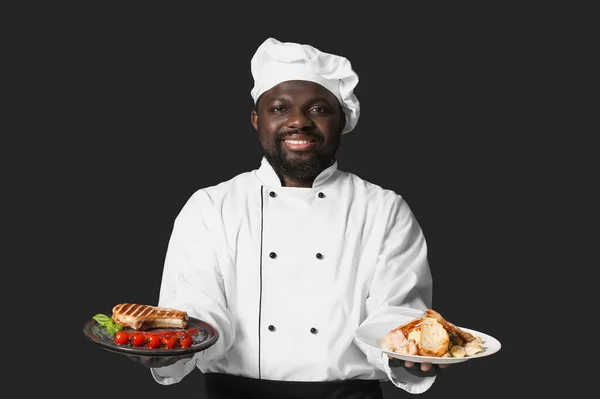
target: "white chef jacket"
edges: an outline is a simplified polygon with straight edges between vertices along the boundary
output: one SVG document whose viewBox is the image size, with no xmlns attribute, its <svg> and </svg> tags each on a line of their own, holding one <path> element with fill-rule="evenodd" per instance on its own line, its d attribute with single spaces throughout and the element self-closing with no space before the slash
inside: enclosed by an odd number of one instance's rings
<svg viewBox="0 0 600 399">
<path fill-rule="evenodd" d="M 238 175 L 230 180 L 195 192 L 176 217 L 165 260 L 158 306 L 177 308 L 216 327 L 221 336 L 213 346 L 173 365 L 151 370 L 154 380 L 163 385 L 177 383 L 196 367 L 203 372 L 216 372 L 271 380 L 294 381 L 322 381 L 352 379 L 388 379 L 396 386 L 412 393 L 421 393 L 430 388 L 436 377 L 415 377 L 401 368 L 390 369 L 386 354 L 363 345 L 354 339 L 355 330 L 363 323 L 393 320 L 401 315 L 419 318 L 432 301 L 432 280 L 427 258 L 427 248 L 423 233 L 405 200 L 398 194 L 338 169 L 337 161 L 316 178 L 311 188 L 285 187 L 264 157 L 258 169 Z"/>
</svg>

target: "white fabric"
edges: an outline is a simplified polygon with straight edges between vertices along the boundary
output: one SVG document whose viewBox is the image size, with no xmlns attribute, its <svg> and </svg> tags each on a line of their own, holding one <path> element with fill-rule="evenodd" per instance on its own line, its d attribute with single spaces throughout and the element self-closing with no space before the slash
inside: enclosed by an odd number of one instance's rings
<svg viewBox="0 0 600 399">
<path fill-rule="evenodd" d="M 341 56 L 323 52 L 309 45 L 287 42 L 281 42 L 273 38 L 268 38 L 258 48 L 251 60 L 251 71 L 255 82 L 251 91 L 251 95 L 255 103 L 261 94 L 282 82 L 292 80 L 304 80 L 319 83 L 333 93 L 341 104 L 346 116 L 346 125 L 342 133 L 347 133 L 355 128 L 360 114 L 360 105 L 354 91 L 359 79 L 349 60 Z"/>
<path fill-rule="evenodd" d="M 321 173 L 310 188 L 283 187 L 269 163 L 263 158 L 259 169 L 241 174 L 226 182 L 194 192 L 176 219 L 168 248 L 158 305 L 186 310 L 189 314 L 213 324 L 221 334 L 217 343 L 191 360 L 151 371 L 157 382 L 166 385 L 176 383 L 196 367 L 203 372 L 229 373 L 248 377 L 288 381 L 313 381 L 351 379 L 389 379 L 396 386 L 412 393 L 422 393 L 433 384 L 435 377 L 416 378 L 400 368 L 390 369 L 386 355 L 377 350 L 358 346 L 353 334 L 360 324 L 393 319 L 398 315 L 418 316 L 432 304 L 432 284 L 424 236 L 408 205 L 400 195 L 337 169 L 337 162 Z"/>
</svg>

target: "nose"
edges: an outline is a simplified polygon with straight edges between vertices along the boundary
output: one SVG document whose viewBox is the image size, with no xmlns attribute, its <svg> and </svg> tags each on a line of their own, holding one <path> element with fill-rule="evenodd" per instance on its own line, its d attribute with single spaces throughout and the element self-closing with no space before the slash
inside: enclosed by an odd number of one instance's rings
<svg viewBox="0 0 600 399">
<path fill-rule="evenodd" d="M 313 126 L 313 122 L 307 114 L 301 109 L 297 108 L 292 108 L 288 115 L 288 118 L 286 122 L 286 126 L 290 128 L 300 129 L 304 128 L 308 126 Z"/>
</svg>

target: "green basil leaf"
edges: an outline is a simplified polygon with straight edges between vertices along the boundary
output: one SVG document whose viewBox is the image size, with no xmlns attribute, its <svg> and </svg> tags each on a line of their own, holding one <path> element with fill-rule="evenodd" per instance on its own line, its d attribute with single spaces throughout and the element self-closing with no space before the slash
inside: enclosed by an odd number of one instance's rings
<svg viewBox="0 0 600 399">
<path fill-rule="evenodd" d="M 108 316 L 100 313 L 93 316 L 93 318 L 98 324 L 102 326 L 106 326 L 110 324 L 113 324 L 113 320 Z"/>
<path fill-rule="evenodd" d="M 123 330 L 123 326 L 114 322 L 111 317 L 108 316 L 100 313 L 93 316 L 93 318 L 98 324 L 106 328 L 108 332 L 111 336 L 115 335 L 117 331 Z"/>
<path fill-rule="evenodd" d="M 114 336 L 116 333 L 115 325 L 116 324 L 112 323 L 106 326 L 107 330 L 111 336 Z"/>
</svg>

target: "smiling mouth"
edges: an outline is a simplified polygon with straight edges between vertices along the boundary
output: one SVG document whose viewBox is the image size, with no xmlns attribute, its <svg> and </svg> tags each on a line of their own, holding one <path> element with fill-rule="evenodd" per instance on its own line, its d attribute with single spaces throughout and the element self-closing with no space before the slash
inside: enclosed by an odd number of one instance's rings
<svg viewBox="0 0 600 399">
<path fill-rule="evenodd" d="M 286 148 L 292 151 L 304 151 L 312 149 L 316 146 L 318 141 L 315 139 L 308 140 L 304 139 L 286 139 L 282 141 Z"/>
</svg>

